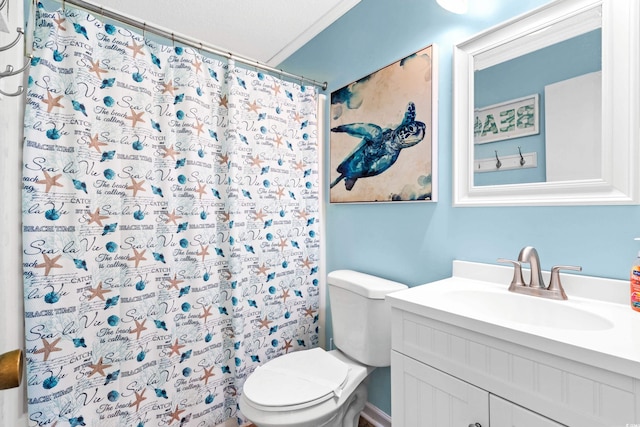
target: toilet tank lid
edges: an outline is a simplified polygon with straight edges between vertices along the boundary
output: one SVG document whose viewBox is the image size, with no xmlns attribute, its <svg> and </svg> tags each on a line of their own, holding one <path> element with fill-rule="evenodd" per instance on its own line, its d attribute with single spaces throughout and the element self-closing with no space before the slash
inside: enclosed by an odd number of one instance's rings
<svg viewBox="0 0 640 427">
<path fill-rule="evenodd" d="M 371 299 L 384 299 L 386 295 L 392 292 L 403 290 L 408 288 L 408 286 L 400 283 L 364 273 L 351 270 L 338 270 L 328 273 L 328 284 L 345 289 Z"/>
</svg>

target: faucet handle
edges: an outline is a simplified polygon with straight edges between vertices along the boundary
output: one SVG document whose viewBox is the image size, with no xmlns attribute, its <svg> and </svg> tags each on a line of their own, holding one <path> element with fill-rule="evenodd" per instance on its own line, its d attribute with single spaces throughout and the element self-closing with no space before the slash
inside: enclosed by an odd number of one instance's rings
<svg viewBox="0 0 640 427">
<path fill-rule="evenodd" d="M 561 284 L 560 275 L 560 270 L 564 270 L 581 271 L 583 267 L 579 266 L 554 266 L 551 270 L 551 276 L 550 283 L 547 289 L 549 291 L 553 291 L 559 293 L 562 299 L 568 299 Z"/>
<path fill-rule="evenodd" d="M 512 280 L 508 291 L 512 291 L 517 286 L 526 286 L 523 279 L 521 265 L 523 264 L 519 261 L 506 259 L 504 258 L 498 258 L 496 262 L 503 263 L 511 263 L 514 267 L 514 271 Z"/>
</svg>

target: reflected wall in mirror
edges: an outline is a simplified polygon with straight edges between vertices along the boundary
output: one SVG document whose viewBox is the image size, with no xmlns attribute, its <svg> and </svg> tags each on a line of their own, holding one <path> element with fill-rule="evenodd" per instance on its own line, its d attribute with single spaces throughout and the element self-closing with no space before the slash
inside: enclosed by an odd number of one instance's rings
<svg viewBox="0 0 640 427">
<path fill-rule="evenodd" d="M 474 115 L 474 185 L 496 185 L 596 178 L 601 178 L 599 160 L 601 156 L 601 113 L 600 89 L 601 85 L 601 28 L 600 7 L 551 25 L 545 30 L 506 44 L 514 58 L 506 59 L 502 53 L 503 46 L 477 56 L 474 68 L 474 111 L 481 111 L 494 104 L 507 104 L 504 108 L 488 109 L 495 114 Z M 504 164 L 498 169 L 492 161 L 489 168 L 484 166 L 483 159 L 492 157 L 496 151 L 500 157 L 515 156 L 514 167 L 507 169 Z M 511 106 L 510 99 L 538 97 L 536 108 L 528 104 Z M 520 153 L 535 155 L 536 163 L 517 155 Z M 570 157 L 560 159 L 560 152 L 565 152 Z M 532 44 L 538 48 L 532 51 L 528 49 Z M 569 37 L 583 30 L 588 32 Z M 501 62 L 494 64 L 496 55 Z M 560 41 L 560 35 L 569 38 Z M 563 92 L 563 96 L 557 96 L 557 92 Z M 581 133 L 579 137 L 572 132 Z"/>
<path fill-rule="evenodd" d="M 454 52 L 454 205 L 541 205 L 634 204 L 639 202 L 636 166 L 638 162 L 638 2 L 633 0 L 559 0 L 486 31 L 456 46 Z"/>
</svg>

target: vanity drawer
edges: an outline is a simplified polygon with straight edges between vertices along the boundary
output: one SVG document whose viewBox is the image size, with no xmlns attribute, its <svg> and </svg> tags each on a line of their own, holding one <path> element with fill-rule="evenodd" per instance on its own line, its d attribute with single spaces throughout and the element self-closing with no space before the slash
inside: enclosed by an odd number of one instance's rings
<svg viewBox="0 0 640 427">
<path fill-rule="evenodd" d="M 489 395 L 490 417 L 490 427 L 566 427 L 565 425 L 556 422 L 508 401 L 494 395 Z"/>
</svg>

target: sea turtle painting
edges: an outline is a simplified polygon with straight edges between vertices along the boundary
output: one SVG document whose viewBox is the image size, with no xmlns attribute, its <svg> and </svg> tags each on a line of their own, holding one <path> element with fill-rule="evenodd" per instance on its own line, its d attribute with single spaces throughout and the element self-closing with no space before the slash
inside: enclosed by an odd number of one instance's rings
<svg viewBox="0 0 640 427">
<path fill-rule="evenodd" d="M 331 132 L 343 132 L 354 137 L 362 138 L 360 143 L 339 165 L 336 170 L 340 175 L 330 184 L 331 189 L 344 179 L 346 190 L 351 191 L 358 179 L 379 175 L 389 169 L 397 160 L 402 149 L 416 145 L 424 139 L 426 132 L 426 124 L 416 120 L 416 108 L 414 102 L 409 102 L 402 122 L 394 129 L 388 128 L 384 129 L 378 125 L 371 123 L 355 123 L 342 125 L 332 128 Z"/>
</svg>

